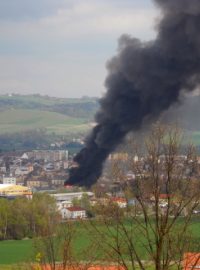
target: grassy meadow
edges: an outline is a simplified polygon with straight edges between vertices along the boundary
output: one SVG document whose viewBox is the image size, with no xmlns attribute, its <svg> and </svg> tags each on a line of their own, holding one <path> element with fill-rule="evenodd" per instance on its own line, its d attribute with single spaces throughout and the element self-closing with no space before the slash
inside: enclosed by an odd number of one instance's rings
<svg viewBox="0 0 200 270">
<path fill-rule="evenodd" d="M 10 109 L 0 113 L 0 134 L 7 133 L 12 133 L 41 128 L 45 128 L 50 133 L 54 132 L 57 134 L 61 134 L 77 132 L 86 131 L 91 128 L 89 123 L 87 123 L 86 119 L 80 118 L 75 118 L 55 112 L 35 110 L 21 109 Z"/>
<path fill-rule="evenodd" d="M 37 95 L 14 95 L 0 95 L 0 135 L 5 134 L 13 134 L 31 130 L 44 129 L 49 133 L 53 133 L 57 135 L 68 135 L 80 133 L 87 133 L 91 128 L 91 122 L 93 122 L 94 115 L 98 107 L 98 103 L 96 98 L 82 97 L 84 98 L 60 98 Z"/>
<path fill-rule="evenodd" d="M 0 269 L 4 269 L 2 265 L 9 265 L 21 263 L 26 262 L 34 261 L 35 256 L 34 253 L 33 240 L 30 239 L 26 240 L 18 240 L 0 241 Z M 94 242 L 93 239 L 94 239 L 91 233 L 87 228 L 89 224 L 86 222 L 84 223 L 74 223 L 77 232 L 75 238 L 74 236 L 73 245 L 74 253 L 79 260 L 85 260 L 85 253 L 82 253 L 82 250 L 90 246 Z M 190 226 L 190 230 L 194 238 L 199 242 L 200 236 L 200 217 L 194 217 Z M 146 239 L 143 239 L 143 236 L 138 235 L 138 248 L 140 255 L 144 259 L 148 260 L 148 256 L 147 256 L 145 248 L 140 244 L 141 240 L 144 244 Z M 107 229 L 102 225 L 97 224 L 99 230 L 106 232 Z M 131 227 L 130 222 L 126 221 L 127 229 L 130 225 Z M 99 260 L 101 260 L 101 251 L 99 254 Z M 183 219 L 180 219 L 180 225 L 183 221 Z M 113 226 L 112 230 L 115 230 Z"/>
<path fill-rule="evenodd" d="M 21 262 L 25 262 L 29 261 L 33 254 L 32 240 L 7 240 L 9 241 L 4 241 L 0 242 L 0 265 L 4 265 L 16 264 Z M 1 266 L 0 267 L 1 270 Z"/>
</svg>

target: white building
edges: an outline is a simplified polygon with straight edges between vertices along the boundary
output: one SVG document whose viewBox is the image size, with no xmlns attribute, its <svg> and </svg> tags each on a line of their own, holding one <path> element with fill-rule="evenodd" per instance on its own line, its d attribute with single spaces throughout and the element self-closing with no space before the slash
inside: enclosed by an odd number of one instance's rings
<svg viewBox="0 0 200 270">
<path fill-rule="evenodd" d="M 60 212 L 63 208 L 73 207 L 71 206 L 73 205 L 71 201 L 64 201 L 60 202 L 57 202 L 57 207 Z"/>
<path fill-rule="evenodd" d="M 80 207 L 77 207 L 73 206 L 75 207 L 70 207 L 61 209 L 61 212 L 60 210 L 63 219 L 82 219 L 87 217 L 86 212 L 86 210 Z"/>
<path fill-rule="evenodd" d="M 16 178 L 14 177 L 3 177 L 3 184 L 11 184 L 16 185 Z"/>
<path fill-rule="evenodd" d="M 23 175 L 27 175 L 30 171 L 28 167 L 22 166 L 21 167 L 17 167 L 16 171 L 15 169 L 15 174 L 16 176 Z"/>
<path fill-rule="evenodd" d="M 48 162 L 62 161 L 60 160 L 67 161 L 68 159 L 68 151 L 66 150 L 33 150 L 35 151 L 28 152 L 26 153 L 29 158 L 33 158 L 37 160 L 46 160 Z"/>
<path fill-rule="evenodd" d="M 84 194 L 88 194 L 86 195 L 91 198 L 92 196 L 93 198 L 94 194 L 93 192 L 75 192 L 71 193 L 63 193 L 49 194 L 53 197 L 54 197 L 57 202 L 66 201 L 73 201 L 73 199 L 81 199 Z"/>
</svg>

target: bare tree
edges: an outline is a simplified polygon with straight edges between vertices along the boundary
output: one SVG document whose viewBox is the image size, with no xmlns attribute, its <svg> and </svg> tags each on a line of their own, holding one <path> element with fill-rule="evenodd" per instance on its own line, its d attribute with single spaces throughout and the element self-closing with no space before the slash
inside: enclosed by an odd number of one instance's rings
<svg viewBox="0 0 200 270">
<path fill-rule="evenodd" d="M 134 198 L 135 205 L 128 205 L 124 214 L 118 207 L 111 205 L 101 207 L 102 211 L 99 222 L 91 222 L 90 229 L 94 239 L 98 241 L 106 260 L 117 262 L 126 269 L 140 269 L 145 270 L 148 264 L 153 265 L 156 270 L 166 270 L 172 268 L 176 265 L 177 269 L 181 269 L 182 265 L 182 260 L 184 252 L 189 251 L 198 250 L 199 246 L 191 230 L 194 210 L 199 207 L 200 191 L 200 182 L 198 178 L 198 166 L 195 150 L 191 145 L 184 149 L 185 154 L 183 155 L 182 139 L 183 139 L 181 132 L 177 127 L 163 126 L 157 123 L 149 133 L 144 145 L 145 145 L 143 154 L 139 154 L 138 147 L 128 145 L 129 151 L 129 161 L 127 161 L 128 167 L 135 175 L 135 179 L 129 184 L 123 170 L 115 166 L 114 175 L 118 174 L 118 178 L 123 182 L 124 194 L 128 202 L 130 197 Z M 140 158 L 134 159 L 135 154 Z"/>
<path fill-rule="evenodd" d="M 83 229 L 84 225 L 79 223 L 79 221 L 74 221 L 70 220 L 60 224 L 61 223 L 47 225 L 43 236 L 35 239 L 35 249 L 36 257 L 38 257 L 38 267 L 40 270 L 45 269 L 58 270 L 64 270 L 68 269 L 73 270 L 87 270 L 96 260 L 96 251 L 97 249 L 96 244 L 89 241 L 88 245 L 86 245 L 77 250 L 74 246 L 76 240 L 78 236 L 77 231 L 77 227 L 78 229 L 80 224 Z"/>
</svg>

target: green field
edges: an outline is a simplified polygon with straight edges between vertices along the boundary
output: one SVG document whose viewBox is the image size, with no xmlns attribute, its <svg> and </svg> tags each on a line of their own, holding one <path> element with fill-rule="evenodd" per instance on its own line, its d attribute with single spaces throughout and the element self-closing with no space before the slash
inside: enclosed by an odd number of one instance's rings
<svg viewBox="0 0 200 270">
<path fill-rule="evenodd" d="M 34 259 L 34 249 L 32 244 L 34 240 L 16 240 L 12 241 L 4 241 L 0 242 L 0 270 L 2 265 L 8 265 L 31 261 Z M 83 260 L 86 258 L 82 255 L 81 251 L 83 248 L 88 246 L 93 240 L 92 235 L 86 230 L 85 226 L 80 223 L 75 224 L 77 231 L 76 237 L 74 239 L 74 250 L 79 260 Z M 190 227 L 190 231 L 192 232 L 194 238 L 199 242 L 200 236 L 200 227 L 199 225 L 200 221 L 200 216 L 193 219 Z M 144 246 L 138 246 L 140 252 L 139 252 L 143 259 L 147 259 L 146 252 Z M 98 227 L 101 231 L 106 230 L 105 227 L 98 225 Z M 130 222 L 126 222 L 126 227 L 130 226 Z M 141 238 L 143 244 L 146 240 Z M 180 223 L 183 221 L 180 217 Z"/>
<path fill-rule="evenodd" d="M 32 240 L 11 240 L 7 241 L 4 241 L 0 242 L 0 264 L 16 264 L 16 263 L 29 261 L 32 256 L 32 250 L 33 252 L 32 245 Z"/>
<path fill-rule="evenodd" d="M 79 98 L 59 98 L 46 96 L 42 96 L 38 94 L 34 95 L 20 95 L 15 94 L 11 95 L 0 95 L 0 134 L 8 134 L 21 133 L 21 132 L 43 128 L 49 133 L 53 133 L 59 135 L 68 135 L 88 132 L 91 128 L 90 122 L 93 122 L 93 117 L 97 110 L 98 106 L 97 98 L 91 98 L 87 97 Z"/>
<path fill-rule="evenodd" d="M 45 128 L 49 133 L 63 134 L 68 133 L 83 132 L 87 131 L 91 128 L 89 123 L 86 122 L 86 119 L 80 118 L 75 118 L 54 112 L 36 110 L 20 109 L 10 109 L 0 113 L 0 134 L 7 133 L 12 133 L 41 128 Z"/>
<path fill-rule="evenodd" d="M 1 265 L 7 265 L 33 261 L 35 256 L 34 257 L 34 253 L 33 240 L 29 239 L 27 240 L 15 240 L 1 241 L 0 244 L 0 270 L 1 270 Z M 76 253 L 78 257 L 82 259 L 80 254 L 82 249 L 88 245 L 89 244 L 90 244 L 91 239 L 88 234 L 84 227 L 82 225 L 78 225 L 78 230 L 76 238 L 74 240 L 74 248 Z"/>
</svg>

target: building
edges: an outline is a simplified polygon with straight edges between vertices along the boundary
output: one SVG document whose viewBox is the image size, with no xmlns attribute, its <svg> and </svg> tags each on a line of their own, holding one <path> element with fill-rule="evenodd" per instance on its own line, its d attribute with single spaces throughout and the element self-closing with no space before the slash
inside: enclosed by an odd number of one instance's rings
<svg viewBox="0 0 200 270">
<path fill-rule="evenodd" d="M 53 178 L 55 179 L 50 179 L 49 181 L 52 186 L 64 186 L 65 180 L 66 179 L 59 179 Z"/>
<path fill-rule="evenodd" d="M 128 159 L 128 154 L 126 153 L 112 153 L 114 154 L 110 154 L 108 158 L 108 160 L 115 161 L 127 161 Z"/>
<path fill-rule="evenodd" d="M 0 184 L 0 197 L 13 198 L 20 196 L 24 196 L 30 198 L 32 197 L 32 193 L 30 189 L 27 187 L 19 185 L 7 184 Z"/>
<path fill-rule="evenodd" d="M 158 195 L 159 205 L 162 207 L 166 207 L 168 205 L 169 201 L 173 201 L 172 200 L 174 201 L 174 196 L 172 194 L 168 194 L 162 193 L 164 194 L 160 194 Z M 150 199 L 152 201 L 150 202 L 155 202 L 156 198 L 155 199 L 155 195 L 152 195 Z"/>
<path fill-rule="evenodd" d="M 52 162 L 59 161 L 63 160 L 64 161 L 68 160 L 68 151 L 66 150 L 34 150 L 36 151 L 27 152 L 26 154 L 30 160 L 30 158 L 33 158 L 35 160 L 44 160 L 48 162 Z"/>
<path fill-rule="evenodd" d="M 16 178 L 14 177 L 3 177 L 3 184 L 11 184 L 16 185 Z"/>
<path fill-rule="evenodd" d="M 49 194 L 54 197 L 57 202 L 68 201 L 72 201 L 74 199 L 81 199 L 83 195 L 83 194 L 87 194 L 90 198 L 94 196 L 94 193 L 92 192 L 74 192 L 70 193 L 65 193 Z"/>
<path fill-rule="evenodd" d="M 63 219 L 82 219 L 87 217 L 86 212 L 86 210 L 80 207 L 73 206 L 71 207 L 61 209 L 61 214 Z"/>
<path fill-rule="evenodd" d="M 56 204 L 59 211 L 61 211 L 61 209 L 66 208 L 74 206 L 73 205 L 71 201 L 64 201 L 60 202 L 57 202 Z"/>
<path fill-rule="evenodd" d="M 127 202 L 125 198 L 117 197 L 113 197 L 112 199 L 111 197 L 111 202 L 117 204 L 119 208 L 126 208 L 127 206 Z"/>
<path fill-rule="evenodd" d="M 48 181 L 44 179 L 45 180 L 42 180 L 37 178 L 34 178 L 30 179 L 26 181 L 26 185 L 30 188 L 37 188 L 44 187 L 48 187 L 49 185 Z"/>
<path fill-rule="evenodd" d="M 29 167 L 23 166 L 19 167 L 17 167 L 15 171 L 15 175 L 17 176 L 22 175 L 26 175 L 30 173 L 30 171 Z"/>
</svg>

